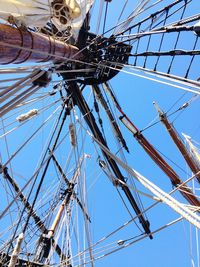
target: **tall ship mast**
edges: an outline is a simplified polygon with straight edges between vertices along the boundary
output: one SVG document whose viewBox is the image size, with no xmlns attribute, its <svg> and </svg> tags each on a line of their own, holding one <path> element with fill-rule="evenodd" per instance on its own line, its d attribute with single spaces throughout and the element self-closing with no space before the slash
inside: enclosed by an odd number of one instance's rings
<svg viewBox="0 0 200 267">
<path fill-rule="evenodd" d="M 1 120 L 0 145 L 0 186 L 1 190 L 0 229 L 0 266 L 9 267 L 28 267 L 131 266 L 200 266 L 199 238 L 200 220 L 200 166 L 198 150 L 200 141 L 199 106 L 200 84 L 199 64 L 200 60 L 200 10 L 196 0 L 139 0 L 135 1 L 89 0 L 0 0 L 0 116 Z"/>
</svg>

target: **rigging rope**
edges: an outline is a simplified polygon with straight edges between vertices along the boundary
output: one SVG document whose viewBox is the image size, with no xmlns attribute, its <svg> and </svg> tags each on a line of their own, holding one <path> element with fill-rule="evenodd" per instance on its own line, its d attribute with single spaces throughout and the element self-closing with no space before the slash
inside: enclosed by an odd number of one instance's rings
<svg viewBox="0 0 200 267">
<path fill-rule="evenodd" d="M 150 191 L 154 194 L 166 204 L 182 216 L 197 228 L 200 228 L 200 217 L 192 212 L 187 208 L 184 206 L 179 202 L 163 191 L 136 171 L 135 171 L 126 164 L 123 162 L 116 156 L 112 153 L 98 140 L 87 130 L 87 133 L 91 138 L 94 141 L 102 148 L 104 152 L 108 155 L 120 165 L 125 169 L 135 178 L 141 183 Z"/>
</svg>

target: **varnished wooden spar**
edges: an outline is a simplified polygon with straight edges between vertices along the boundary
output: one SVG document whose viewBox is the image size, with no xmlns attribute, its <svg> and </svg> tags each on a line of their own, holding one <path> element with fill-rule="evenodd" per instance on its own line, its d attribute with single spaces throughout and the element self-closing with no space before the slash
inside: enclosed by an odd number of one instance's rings
<svg viewBox="0 0 200 267">
<path fill-rule="evenodd" d="M 115 97 L 112 92 L 108 84 L 109 83 L 104 83 L 104 87 L 110 95 L 112 98 L 114 102 L 116 107 L 121 114 L 120 119 L 122 122 L 133 135 L 133 136 L 143 148 L 150 157 L 170 179 L 173 185 L 177 187 L 181 194 L 187 199 L 190 204 L 195 206 L 200 207 L 200 203 L 199 199 L 195 196 L 190 188 L 185 184 L 183 182 L 179 177 L 178 175 L 169 165 L 153 146 L 144 136 L 141 132 L 134 124 L 125 113 L 124 113 Z"/>
<path fill-rule="evenodd" d="M 3 24 L 0 24 L 0 64 L 18 64 L 26 62 L 44 62 L 54 60 L 58 61 L 56 60 L 63 61 L 65 57 L 66 59 L 75 58 L 78 51 L 79 51 L 77 47 L 65 43 L 61 41 L 56 40 L 50 36 L 46 36 L 42 34 L 29 31 Z"/>
<path fill-rule="evenodd" d="M 188 165 L 193 173 L 196 177 L 199 183 L 200 183 L 200 170 L 198 166 L 195 161 L 192 157 L 181 139 L 175 129 L 172 123 L 169 122 L 166 115 L 158 106 L 154 101 L 154 106 L 155 106 L 159 114 L 160 119 L 162 123 L 163 123 L 172 139 L 176 145 L 183 156 Z"/>
</svg>

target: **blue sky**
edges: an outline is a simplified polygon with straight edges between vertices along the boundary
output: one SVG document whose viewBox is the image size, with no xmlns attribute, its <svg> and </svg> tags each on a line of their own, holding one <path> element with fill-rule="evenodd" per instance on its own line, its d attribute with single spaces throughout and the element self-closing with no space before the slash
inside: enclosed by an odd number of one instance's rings
<svg viewBox="0 0 200 267">
<path fill-rule="evenodd" d="M 191 266 L 198 266 L 198 262 L 196 256 L 196 251 L 194 237 L 195 233 L 194 229 L 191 230 L 188 222 L 180 222 L 162 231 L 155 235 L 153 240 L 145 239 L 122 251 L 111 256 L 103 266 L 123 266 L 130 267 L 134 266 L 141 267 L 154 267 L 161 266 L 166 267 Z M 143 129 L 156 120 L 158 121 L 157 113 L 152 103 L 156 101 L 162 110 L 172 112 L 176 110 L 186 102 L 191 99 L 193 95 L 177 88 L 123 73 L 120 73 L 110 82 L 124 111 L 139 129 Z M 149 158 L 123 125 L 120 125 L 131 153 L 127 156 L 129 164 L 143 175 L 167 192 L 171 190 L 172 186 L 169 180 Z M 173 162 L 168 161 L 180 176 L 182 180 L 187 179 L 191 174 L 182 157 L 176 148 L 162 124 L 158 122 L 155 126 L 151 127 L 143 132 L 144 136 L 166 157 Z M 200 141 L 198 113 L 199 115 L 199 99 L 196 99 L 185 111 L 177 113 L 170 118 L 179 133 L 185 133 L 191 136 L 198 142 Z M 151 229 L 154 230 L 178 217 L 176 214 L 163 204 L 160 204 L 148 213 L 148 217 L 151 224 Z M 104 204 L 106 221 L 106 228 L 111 217 L 117 225 L 123 216 L 127 217 L 127 212 L 119 208 L 116 209 L 116 202 L 109 204 L 107 197 Z M 116 20 L 115 16 L 121 9 L 122 2 L 116 4 L 110 3 L 107 22 L 112 24 Z M 172 40 L 166 40 L 165 49 L 173 47 Z M 147 207 L 151 202 L 148 198 L 142 197 L 144 206 Z M 190 41 L 183 36 L 181 42 L 185 42 L 184 45 L 190 47 Z M 176 67 L 179 72 L 186 66 L 184 61 Z M 135 224 L 127 229 L 129 235 L 134 232 Z M 197 2 L 193 1 L 193 5 L 191 10 L 197 12 Z M 198 62 L 196 62 L 196 69 L 194 68 L 194 75 L 198 75 Z M 176 193 L 176 198 L 184 202 L 182 197 Z M 104 223 L 99 228 L 105 227 Z M 100 261 L 97 266 L 102 266 Z M 129 8 L 133 5 L 129 2 Z M 126 9 L 129 13 L 131 8 Z M 161 70 L 165 67 L 161 65 Z M 115 213 L 111 216 L 111 211 Z M 194 233 L 190 236 L 190 231 Z M 111 198 L 109 192 L 109 199 L 113 199 Z M 194 265 L 192 262 L 194 256 Z"/>
</svg>

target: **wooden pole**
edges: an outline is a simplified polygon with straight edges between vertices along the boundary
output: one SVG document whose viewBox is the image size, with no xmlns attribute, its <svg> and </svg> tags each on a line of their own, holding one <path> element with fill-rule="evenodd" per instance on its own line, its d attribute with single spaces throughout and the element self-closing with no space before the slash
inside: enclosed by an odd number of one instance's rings
<svg viewBox="0 0 200 267">
<path fill-rule="evenodd" d="M 0 64 L 18 64 L 26 62 L 32 62 L 39 63 L 37 62 L 58 61 L 63 61 L 66 59 L 73 59 L 77 58 L 78 48 L 72 45 L 56 40 L 52 37 L 44 35 L 40 33 L 31 32 L 27 30 L 22 30 L 21 28 L 17 28 L 4 24 L 0 24 Z"/>
<path fill-rule="evenodd" d="M 64 206 L 65 207 L 67 203 L 67 199 L 64 199 L 61 205 L 54 221 L 48 233 L 48 238 L 49 238 L 53 237 L 59 223 L 63 213 L 64 210 Z"/>
<path fill-rule="evenodd" d="M 190 204 L 198 207 L 200 206 L 200 202 L 187 185 L 180 185 L 183 183 L 182 181 L 176 173 L 161 156 L 157 151 L 151 144 L 141 133 L 129 119 L 124 113 L 124 117 L 120 119 L 124 125 L 132 132 L 134 137 L 143 148 L 146 152 L 151 158 L 163 171 L 170 179 L 173 185 L 180 188 L 178 189 L 180 193 L 187 199 Z"/>
<path fill-rule="evenodd" d="M 180 138 L 176 132 L 176 131 L 172 124 L 169 122 L 165 113 L 161 111 L 161 110 L 155 102 L 154 101 L 154 106 L 155 106 L 159 114 L 160 119 L 162 123 L 163 123 L 172 139 L 176 145 L 183 156 L 188 165 L 193 173 L 194 174 L 195 174 L 198 181 L 200 184 L 200 172 L 199 174 L 200 169 L 199 168 L 195 162 Z"/>
</svg>

